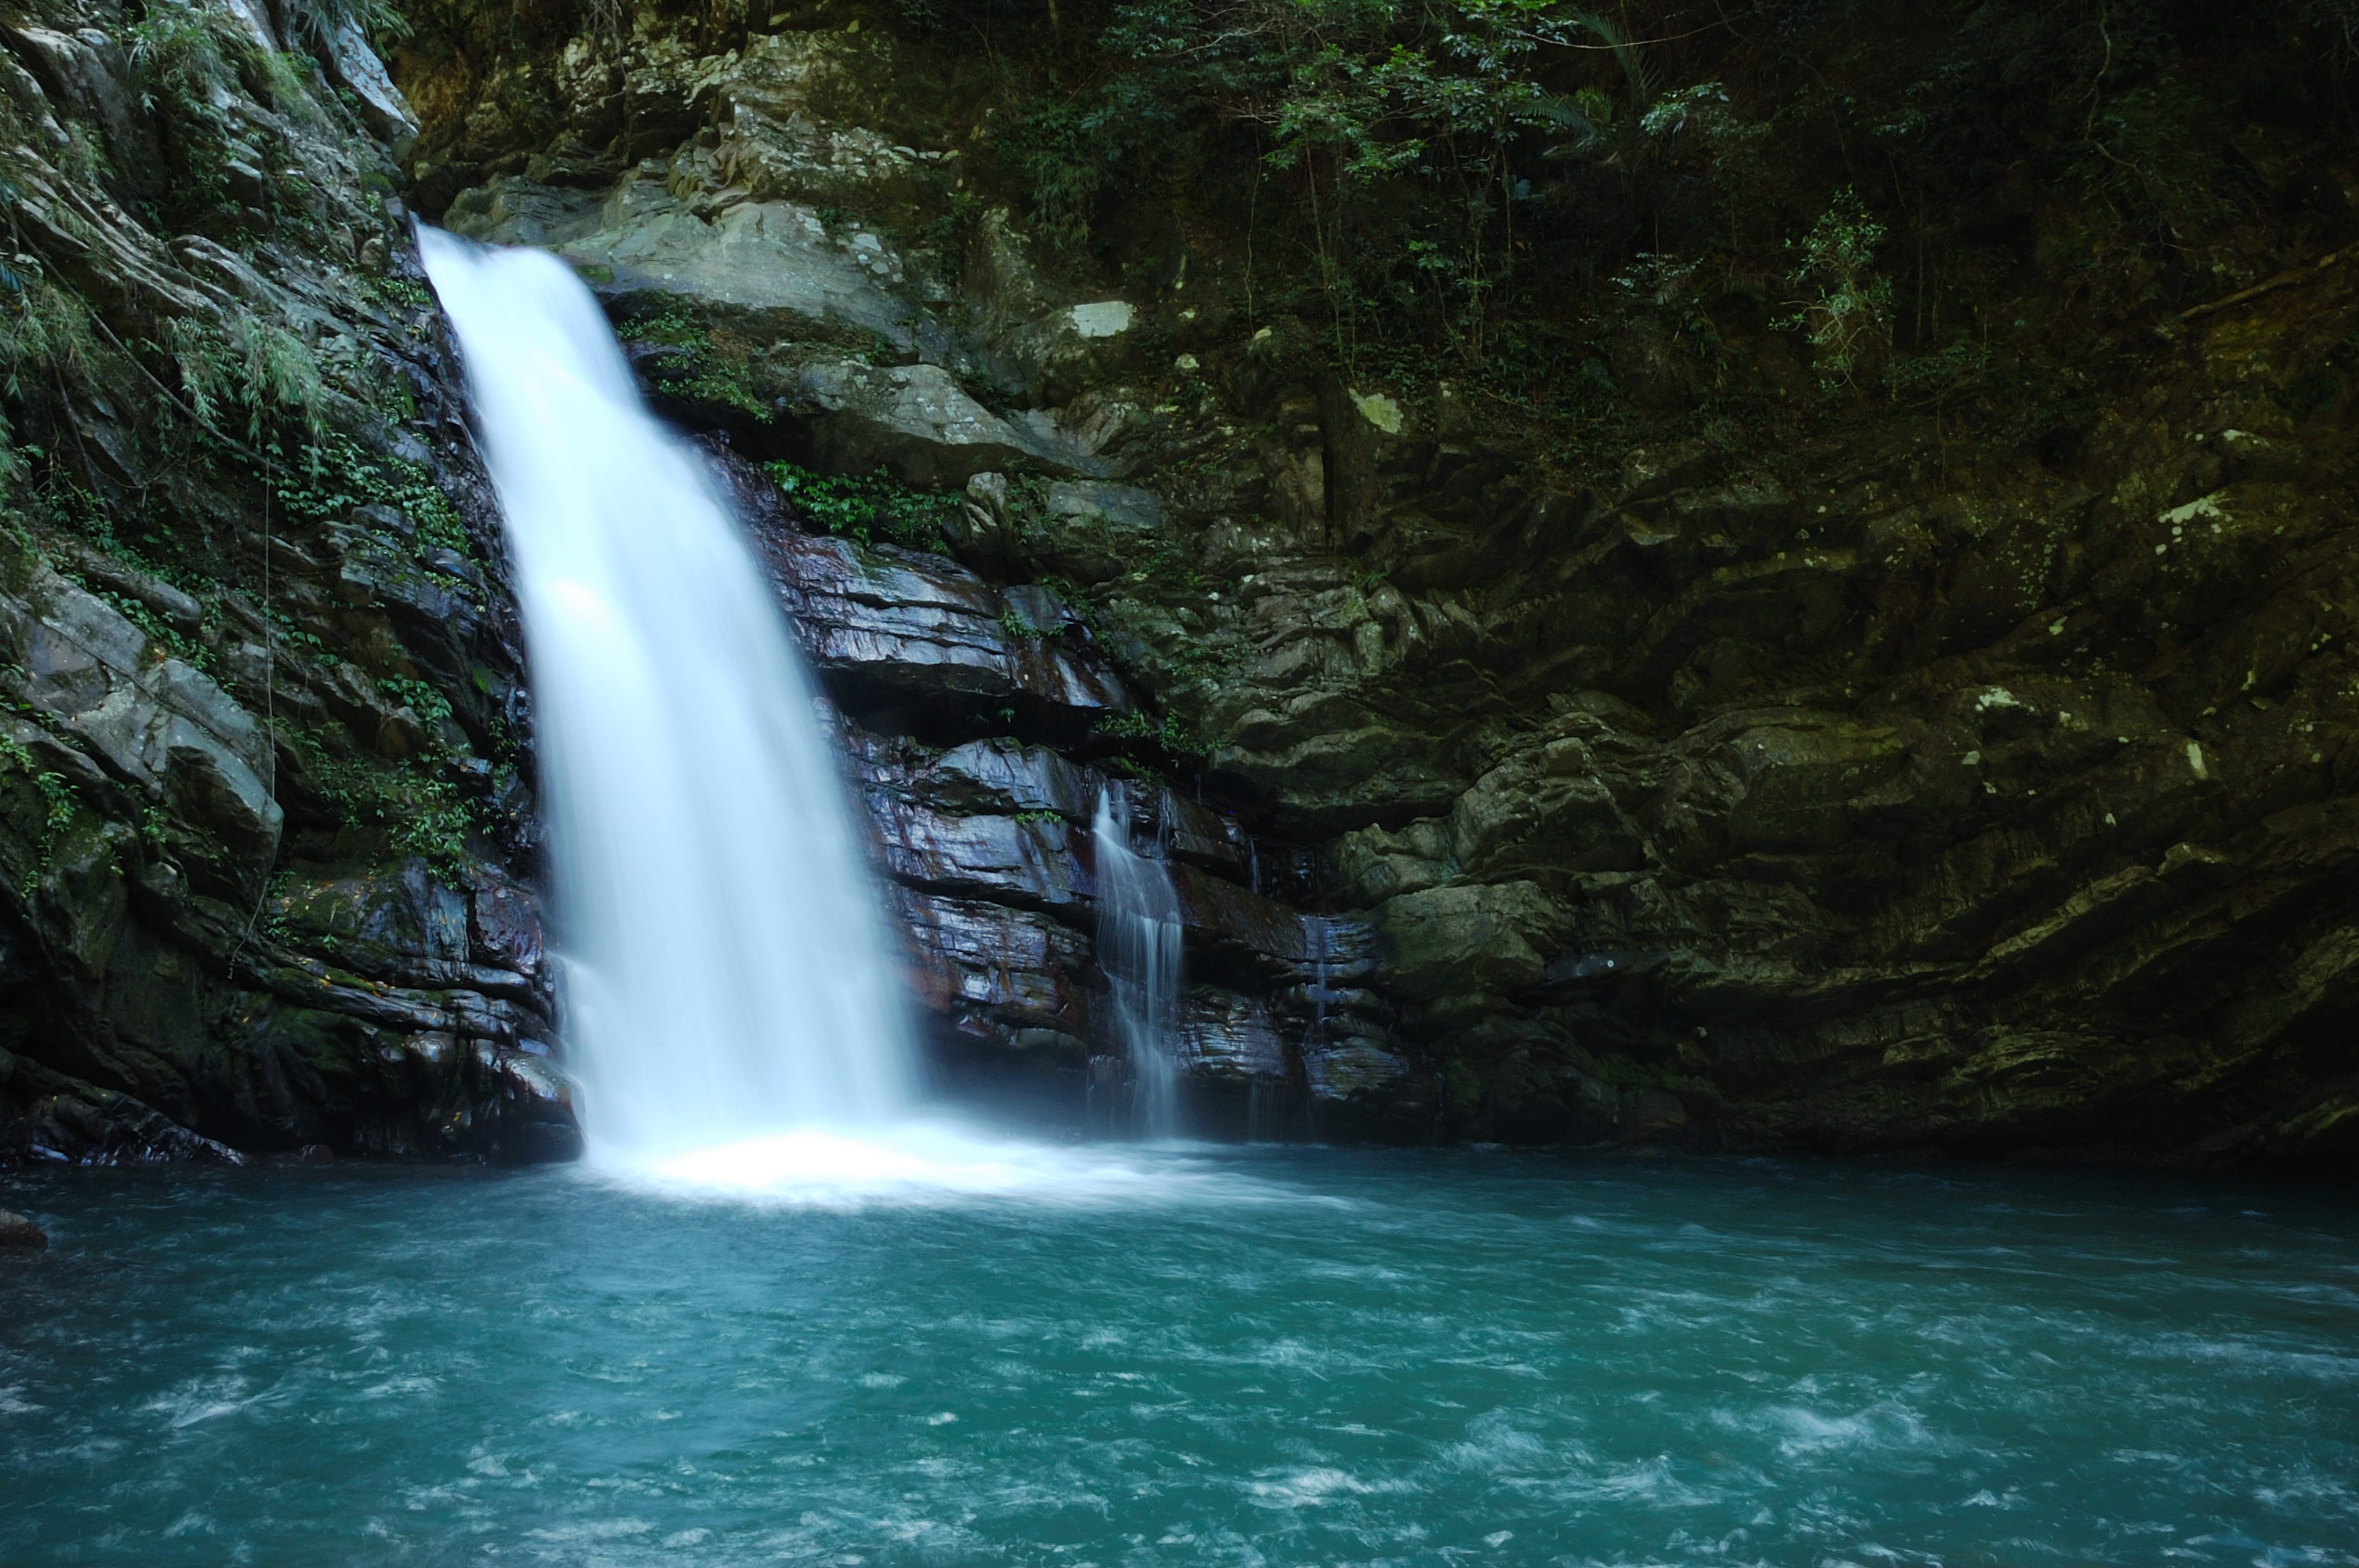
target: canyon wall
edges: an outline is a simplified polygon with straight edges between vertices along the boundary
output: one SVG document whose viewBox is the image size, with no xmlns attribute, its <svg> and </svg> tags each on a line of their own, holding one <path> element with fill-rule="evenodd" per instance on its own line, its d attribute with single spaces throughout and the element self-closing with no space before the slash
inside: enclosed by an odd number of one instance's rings
<svg viewBox="0 0 2359 1568">
<path fill-rule="evenodd" d="M 561 1155 L 571 1137 L 534 902 L 529 714 L 492 519 L 402 222 L 557 250 L 599 291 L 656 406 L 710 454 L 820 671 L 929 1031 L 939 1087 L 1075 1130 L 1117 1130 L 1132 1077 L 1106 1017 L 1088 824 L 1106 780 L 1127 781 L 1134 839 L 1169 863 L 1189 925 L 1177 1051 L 1191 1124 L 1210 1135 L 2021 1155 L 2346 1171 L 2359 1147 L 2359 927 L 2349 422 L 2359 329 L 2346 127 L 2277 123 L 2228 68 L 2180 86 L 2228 128 L 2245 194 L 2203 266 L 2093 287 L 2074 254 L 2095 200 L 2011 153 L 1966 178 L 1954 256 L 1918 254 L 1913 321 L 1888 286 L 1912 265 L 1816 178 L 1826 218 L 1778 237 L 1692 243 L 1746 287 L 1666 282 L 1664 223 L 1708 235 L 1759 217 L 1737 200 L 1678 195 L 1709 109 L 1722 166 L 1780 110 L 1774 81 L 1645 85 L 1675 49 L 1571 61 L 1650 98 L 1618 131 L 1590 98 L 1583 179 L 1655 160 L 1655 239 L 1577 232 L 1532 193 L 1532 245 L 1565 247 L 1518 309 L 1594 287 L 1578 336 L 1519 392 L 1489 357 L 1375 352 L 1301 249 L 1285 254 L 1290 184 L 1178 158 L 1103 191 L 1080 241 L 1017 135 L 1090 64 L 1082 19 L 1007 4 L 962 20 L 891 5 L 414 14 L 385 82 L 344 34 L 312 48 L 299 19 L 236 11 L 311 75 L 221 85 L 270 149 L 185 238 L 158 239 L 125 176 L 76 177 L 25 142 L 92 219 L 29 243 L 112 335 L 28 398 L 9 615 L 26 762 L 11 772 L 14 1147 L 71 1155 L 178 1145 Z M 71 49 L 8 38 L 30 103 L 71 142 L 155 134 L 112 65 L 132 24 L 92 11 Z M 320 364 L 318 414 L 284 400 L 251 347 L 199 422 L 171 321 L 283 323 Z M 1865 355 L 1832 334 L 1813 260 L 1835 255 L 1893 325 Z M 298 450 L 306 416 L 334 433 L 328 477 Z M 1857 47 L 1950 48 L 1931 25 Z"/>
</svg>

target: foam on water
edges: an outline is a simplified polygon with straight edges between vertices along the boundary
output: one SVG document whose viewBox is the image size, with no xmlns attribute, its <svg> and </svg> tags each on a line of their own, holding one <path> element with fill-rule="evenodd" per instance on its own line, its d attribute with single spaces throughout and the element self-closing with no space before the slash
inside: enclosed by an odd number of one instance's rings
<svg viewBox="0 0 2359 1568">
<path fill-rule="evenodd" d="M 2359 1353 L 2359 1324 L 2330 1291 L 2359 1281 L 2359 1226 L 2343 1194 L 2273 1188 L 2285 1218 L 2164 1206 L 2226 1184 L 1998 1170 L 1942 1183 L 1855 1168 L 1124 1145 L 1043 1152 L 954 1127 L 844 1141 L 788 1135 L 655 1174 L 327 1170 L 0 1174 L 0 1202 L 48 1224 L 52 1249 L 0 1265 L 0 1562 L 387 1563 L 485 1560 L 724 1568 L 796 1559 L 888 1568 L 1005 1562 L 1182 1568 L 1353 1563 L 1469 1568 L 1576 1564 L 2359 1563 L 2359 1418 L 2339 1368 Z M 2027 1199 L 2002 1217 L 1973 1200 Z"/>
<path fill-rule="evenodd" d="M 882 1206 L 940 1206 L 979 1199 L 1018 1199 L 1055 1205 L 1087 1206 L 1306 1201 L 1328 1204 L 1330 1199 L 1239 1174 L 1184 1145 L 1056 1145 L 997 1135 L 945 1119 L 910 1119 L 886 1128 L 851 1133 L 809 1128 L 747 1139 L 682 1153 L 649 1157 L 606 1150 L 593 1165 L 598 1179 L 670 1197 L 723 1199 L 771 1206 L 843 1209 Z"/>
</svg>

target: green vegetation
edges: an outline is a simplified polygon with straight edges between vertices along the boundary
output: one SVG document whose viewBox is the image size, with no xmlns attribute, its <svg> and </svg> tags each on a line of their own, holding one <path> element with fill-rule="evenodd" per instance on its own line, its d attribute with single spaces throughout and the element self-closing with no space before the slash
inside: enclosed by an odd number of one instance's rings
<svg viewBox="0 0 2359 1568">
<path fill-rule="evenodd" d="M 39 767 L 27 747 L 10 737 L 0 735 L 0 761 L 32 782 L 44 806 L 43 824 L 38 843 L 39 867 L 46 870 L 54 852 L 59 835 L 72 823 L 78 803 L 70 783 L 60 773 Z"/>
<path fill-rule="evenodd" d="M 155 117 L 171 177 L 166 208 L 175 221 L 201 223 L 235 213 L 240 207 L 258 201 L 271 216 L 301 211 L 268 172 L 284 167 L 277 134 L 236 109 L 240 92 L 291 119 L 317 124 L 318 111 L 307 88 L 317 69 L 308 59 L 294 59 L 261 49 L 227 10 L 168 0 L 156 0 L 129 29 L 131 80 L 142 108 Z"/>
<path fill-rule="evenodd" d="M 49 280 L 38 257 L 21 253 L 0 265 L 0 388 L 9 404 L 20 404 L 35 383 L 56 383 L 84 369 L 95 351 L 88 308 L 77 294 Z M 13 444 L 13 426 L 0 411 L 0 495 L 27 477 L 27 456 Z"/>
<path fill-rule="evenodd" d="M 445 772 L 441 754 L 394 762 L 372 756 L 337 754 L 310 734 L 294 730 L 284 736 L 301 756 L 303 782 L 317 799 L 349 827 L 384 831 L 397 848 L 422 856 L 448 877 L 462 879 L 472 861 L 466 840 L 485 829 L 477 803 L 464 795 Z"/>
<path fill-rule="evenodd" d="M 764 465 L 783 495 L 800 516 L 832 535 L 845 536 L 866 547 L 879 537 L 908 548 L 939 552 L 943 549 L 942 524 L 962 503 L 956 494 L 919 490 L 902 484 L 882 470 L 863 478 L 821 475 L 785 460 Z"/>
<path fill-rule="evenodd" d="M 202 424 L 219 427 L 232 406 L 244 412 L 244 440 L 261 446 L 273 421 L 289 417 L 299 424 L 309 446 L 316 449 L 326 435 L 326 394 L 319 363 L 309 345 L 286 329 L 251 315 L 234 315 L 223 328 L 184 317 L 171 321 L 166 329 L 169 351 L 179 366 L 181 388 L 190 412 Z"/>
<path fill-rule="evenodd" d="M 1221 737 L 1200 734 L 1176 714 L 1167 713 L 1156 719 L 1140 712 L 1112 715 L 1097 722 L 1093 732 L 1107 741 L 1144 743 L 1174 759 L 1200 758 L 1210 754 L 1227 742 Z"/>
<path fill-rule="evenodd" d="M 361 505 L 384 505 L 400 511 L 414 525 L 419 552 L 446 547 L 472 559 L 474 552 L 463 522 L 448 497 L 423 468 L 397 457 L 368 455 L 348 437 L 333 434 L 314 448 L 314 460 L 303 469 L 280 470 L 274 493 L 290 519 L 313 524 L 342 520 Z"/>
<path fill-rule="evenodd" d="M 2343 206 L 2330 193 L 2273 221 L 2289 249 L 2256 246 L 2253 221 L 2290 189 L 2262 146 L 2295 124 L 2348 138 L 2359 7 L 2349 0 L 2273 0 L 2230 13 L 2182 0 L 1993 4 L 1942 19 L 1910 19 L 1868 0 L 1728 7 L 1661 0 L 1589 9 L 1540 0 L 1127 0 L 1049 13 L 1022 5 L 1039 29 L 1040 62 L 987 142 L 1041 241 L 1071 257 L 1117 263 L 1135 191 L 1187 189 L 1188 224 L 1230 238 L 1228 299 L 1250 326 L 1308 327 L 1319 357 L 1353 379 L 1420 397 L 1452 381 L 1480 424 L 1516 426 L 1581 466 L 1627 438 L 1630 421 L 1767 427 L 1815 418 L 1763 362 L 1801 361 L 1830 404 L 1878 391 L 1914 404 L 2058 405 L 2032 438 L 2043 451 L 2087 419 L 2058 400 L 2038 362 L 2124 341 L 2124 329 L 2255 282 L 2296 256 L 2334 247 Z M 1988 300 L 2024 288 L 2026 265 L 2070 309 L 2043 341 L 2008 343 Z"/>
<path fill-rule="evenodd" d="M 1815 364 L 1821 385 L 1826 391 L 1858 390 L 1862 379 L 1879 367 L 1890 340 L 1892 295 L 1890 280 L 1875 273 L 1875 253 L 1886 236 L 1886 227 L 1868 216 L 1854 192 L 1848 187 L 1837 192 L 1830 207 L 1796 248 L 1799 260 L 1788 280 L 1806 293 L 1792 313 L 1778 324 L 1804 331 L 1817 351 Z"/>
<path fill-rule="evenodd" d="M 729 408 L 766 424 L 775 417 L 775 410 L 748 388 L 746 348 L 730 334 L 718 334 L 682 308 L 674 306 L 653 313 L 627 318 L 617 328 L 625 341 L 660 343 L 680 351 L 679 354 L 657 359 L 644 367 L 649 381 L 665 394 L 682 400 Z"/>
<path fill-rule="evenodd" d="M 1056 639 L 1065 631 L 1063 622 L 1045 629 L 1034 625 L 1016 610 L 1011 608 L 1003 611 L 999 619 L 999 624 L 1008 636 L 1016 640 L 1037 642 Z"/>
</svg>

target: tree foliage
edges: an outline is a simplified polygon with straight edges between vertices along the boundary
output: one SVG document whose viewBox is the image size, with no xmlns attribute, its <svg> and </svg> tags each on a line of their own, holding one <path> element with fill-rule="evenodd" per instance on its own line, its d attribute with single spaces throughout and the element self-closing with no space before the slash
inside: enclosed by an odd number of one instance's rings
<svg viewBox="0 0 2359 1568">
<path fill-rule="evenodd" d="M 1975 301 L 2031 265 L 2085 306 L 2088 330 L 2244 284 L 2285 263 L 2255 226 L 2273 178 L 2247 149 L 2269 124 L 2347 139 L 2359 0 L 2267 0 L 2232 13 L 2191 0 L 2014 0 L 1904 10 L 1863 0 L 1637 0 L 1594 9 L 1544 0 L 1125 0 L 1099 10 L 1093 53 L 1065 45 L 1051 80 L 1001 122 L 995 146 L 1043 236 L 1076 255 L 1104 249 L 1110 217 L 1171 168 L 1229 223 L 1245 215 L 1254 308 L 1299 312 L 1353 371 L 1413 362 L 1484 375 L 1552 322 L 1591 341 L 1558 358 L 1559 381 L 1593 390 L 1618 322 L 1667 345 L 1693 385 L 1722 385 L 1727 322 L 1792 332 L 1827 389 L 1847 396 L 1911 376 L 1908 361 L 1968 363 L 1960 334 L 1988 337 Z M 2351 221 L 2328 195 L 2277 230 L 2277 245 L 2330 244 Z"/>
</svg>

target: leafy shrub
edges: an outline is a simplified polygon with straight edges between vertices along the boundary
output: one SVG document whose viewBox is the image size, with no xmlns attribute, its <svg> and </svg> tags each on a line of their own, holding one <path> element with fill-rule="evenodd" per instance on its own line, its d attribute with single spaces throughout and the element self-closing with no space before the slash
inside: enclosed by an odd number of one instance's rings
<svg viewBox="0 0 2359 1568">
<path fill-rule="evenodd" d="M 45 809 L 38 846 L 39 866 L 45 871 L 53 855 L 59 834 L 71 825 L 78 803 L 70 782 L 56 772 L 40 768 L 27 749 L 11 738 L 0 735 L 0 762 L 16 770 L 32 782 L 40 795 Z"/>
<path fill-rule="evenodd" d="M 0 387 L 10 403 L 22 403 L 28 379 L 60 379 L 83 367 L 94 351 L 88 309 L 78 295 L 46 279 L 38 258 L 22 254 L 10 262 L 0 262 Z M 5 415 L 0 415 L 0 492 L 27 477 L 27 464 L 12 441 L 13 431 Z"/>
<path fill-rule="evenodd" d="M 1875 272 L 1875 254 L 1887 231 L 1868 213 L 1853 189 L 1837 191 L 1833 200 L 1796 249 L 1799 258 L 1788 281 L 1806 291 L 1779 326 L 1804 330 L 1817 351 L 1815 364 L 1822 388 L 1831 393 L 1857 387 L 1863 378 L 1881 367 L 1891 336 L 1891 283 Z"/>
<path fill-rule="evenodd" d="M 296 730 L 286 734 L 301 758 L 303 776 L 313 795 L 349 827 L 384 830 L 397 847 L 427 859 L 437 870 L 455 879 L 465 876 L 470 860 L 467 840 L 485 828 L 479 804 L 466 797 L 440 768 L 442 755 L 395 763 L 370 757 L 336 755 L 310 735 Z"/>
<path fill-rule="evenodd" d="M 1176 759 L 1206 756 L 1225 742 L 1219 738 L 1201 735 L 1177 715 L 1167 713 L 1158 719 L 1137 712 L 1113 715 L 1097 722 L 1094 733 L 1108 740 L 1146 743 Z"/>
<path fill-rule="evenodd" d="M 962 503 L 955 494 L 917 490 L 903 484 L 881 470 L 867 477 L 828 476 L 783 461 L 773 461 L 765 468 L 797 514 L 832 535 L 848 536 L 865 547 L 878 535 L 904 547 L 939 552 L 943 549 L 942 524 Z"/>
<path fill-rule="evenodd" d="M 308 345 L 286 328 L 241 313 L 219 328 L 195 318 L 178 318 L 168 323 L 167 336 L 190 409 L 202 424 L 219 425 L 228 406 L 244 409 L 246 442 L 260 445 L 273 419 L 290 416 L 299 422 L 309 444 L 316 449 L 326 429 L 326 395 L 318 361 Z"/>
<path fill-rule="evenodd" d="M 369 456 L 346 436 L 330 435 L 315 449 L 316 460 L 297 470 L 280 471 L 274 493 L 291 519 L 316 524 L 343 519 L 361 505 L 385 505 L 401 511 L 415 525 L 419 551 L 446 547 L 472 557 L 473 546 L 460 514 L 426 469 L 393 456 Z"/>
</svg>

